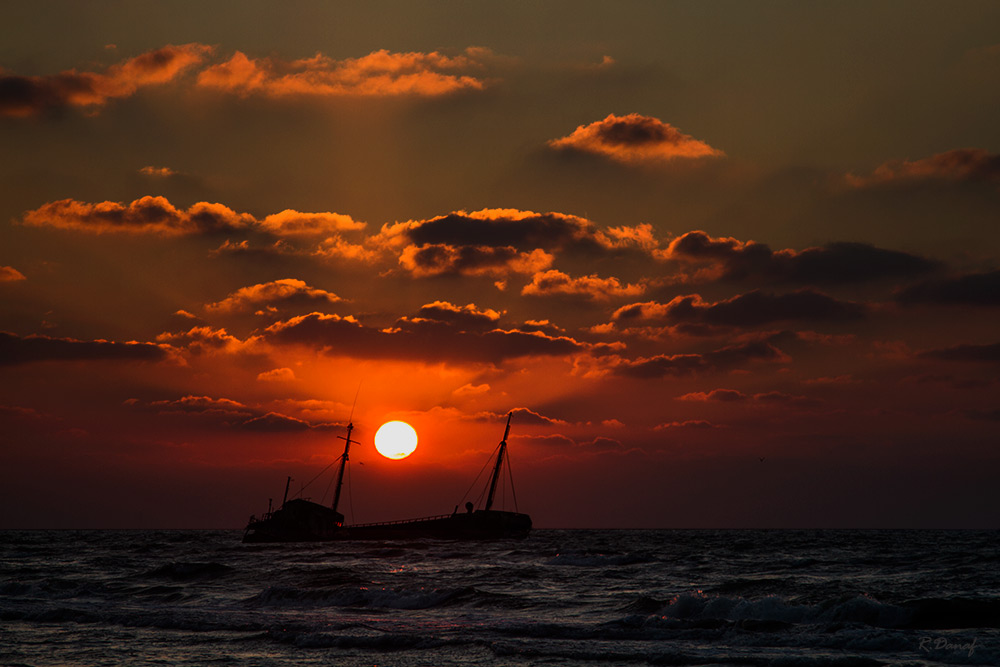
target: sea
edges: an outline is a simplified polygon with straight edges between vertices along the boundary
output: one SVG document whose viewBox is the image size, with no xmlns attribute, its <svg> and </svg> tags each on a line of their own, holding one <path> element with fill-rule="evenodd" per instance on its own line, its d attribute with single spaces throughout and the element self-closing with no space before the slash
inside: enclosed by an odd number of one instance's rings
<svg viewBox="0 0 1000 667">
<path fill-rule="evenodd" d="M 421 541 L 242 545 L 240 531 L 93 531 L 0 531 L 0 665 L 214 665 L 283 666 L 684 665 L 822 666 L 885 665 L 1000 665 L 1000 531 L 647 530 L 535 530 L 526 540 L 485 542 Z"/>
</svg>

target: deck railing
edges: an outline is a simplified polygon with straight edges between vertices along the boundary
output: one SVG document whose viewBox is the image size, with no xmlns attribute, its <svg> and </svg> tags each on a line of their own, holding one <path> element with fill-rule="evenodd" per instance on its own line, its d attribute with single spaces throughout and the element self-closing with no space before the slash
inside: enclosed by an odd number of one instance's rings
<svg viewBox="0 0 1000 667">
<path fill-rule="evenodd" d="M 438 515 L 411 519 L 377 522 L 358 524 L 352 524 L 344 527 L 348 529 L 353 528 L 369 527 L 382 526 L 397 525 L 414 523 L 435 520 L 446 519 L 457 515 L 453 514 L 448 515 Z"/>
</svg>

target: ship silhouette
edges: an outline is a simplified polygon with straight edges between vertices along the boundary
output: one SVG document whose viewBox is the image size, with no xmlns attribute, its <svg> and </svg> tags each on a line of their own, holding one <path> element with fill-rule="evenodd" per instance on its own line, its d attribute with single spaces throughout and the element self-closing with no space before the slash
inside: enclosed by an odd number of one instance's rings
<svg viewBox="0 0 1000 667">
<path fill-rule="evenodd" d="M 509 412 L 503 438 L 497 447 L 483 507 L 477 509 L 471 501 L 466 503 L 464 512 L 459 511 L 458 506 L 449 514 L 394 521 L 358 524 L 344 524 L 344 516 L 338 509 L 351 444 L 359 444 L 351 438 L 353 423 L 348 423 L 346 436 L 337 436 L 345 441 L 344 451 L 340 457 L 333 502 L 328 506 L 301 498 L 288 499 L 289 477 L 281 506 L 259 518 L 251 515 L 242 542 L 250 543 L 314 542 L 318 541 L 351 540 L 443 539 L 462 540 L 522 539 L 528 536 L 532 526 L 529 514 L 493 509 L 495 495 L 504 463 L 511 423 Z"/>
</svg>

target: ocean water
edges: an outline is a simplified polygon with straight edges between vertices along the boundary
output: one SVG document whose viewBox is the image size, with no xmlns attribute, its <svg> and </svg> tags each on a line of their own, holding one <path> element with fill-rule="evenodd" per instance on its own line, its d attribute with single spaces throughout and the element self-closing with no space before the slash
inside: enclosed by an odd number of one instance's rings
<svg viewBox="0 0 1000 667">
<path fill-rule="evenodd" d="M 239 531 L 0 531 L 0 665 L 388 665 L 1000 665 L 1000 533 L 993 531 L 649 531 L 536 530 L 527 540 L 473 543 L 431 541 L 276 545 L 243 545 Z"/>
</svg>

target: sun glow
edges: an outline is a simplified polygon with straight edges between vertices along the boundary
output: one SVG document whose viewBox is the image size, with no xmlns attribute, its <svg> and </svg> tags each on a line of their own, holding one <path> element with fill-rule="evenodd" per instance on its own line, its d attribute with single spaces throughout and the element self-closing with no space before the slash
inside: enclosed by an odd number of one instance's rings
<svg viewBox="0 0 1000 667">
<path fill-rule="evenodd" d="M 374 443 L 377 450 L 381 455 L 391 459 L 402 459 L 413 453 L 417 445 L 417 432 L 408 424 L 401 421 L 391 421 L 382 425 L 375 434 Z"/>
</svg>

